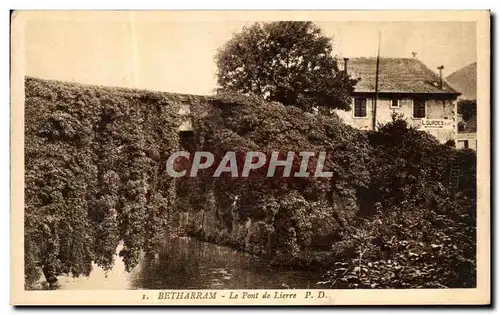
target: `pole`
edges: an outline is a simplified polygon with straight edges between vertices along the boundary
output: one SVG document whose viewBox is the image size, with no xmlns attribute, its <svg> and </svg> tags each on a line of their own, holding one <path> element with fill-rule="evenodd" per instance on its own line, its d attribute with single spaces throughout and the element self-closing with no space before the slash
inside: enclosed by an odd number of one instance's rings
<svg viewBox="0 0 500 315">
<path fill-rule="evenodd" d="M 376 117 L 377 109 L 378 89 L 379 70 L 380 54 L 381 34 L 381 32 L 379 32 L 378 46 L 376 64 L 376 68 L 375 89 L 375 97 L 373 102 L 372 119 L 372 129 L 376 131 Z"/>
<path fill-rule="evenodd" d="M 442 91 L 443 86 L 442 73 L 443 68 L 444 70 L 444 66 L 442 65 L 436 68 L 439 70 L 440 77 L 439 75 L 440 80 L 439 83 L 439 87 Z"/>
</svg>

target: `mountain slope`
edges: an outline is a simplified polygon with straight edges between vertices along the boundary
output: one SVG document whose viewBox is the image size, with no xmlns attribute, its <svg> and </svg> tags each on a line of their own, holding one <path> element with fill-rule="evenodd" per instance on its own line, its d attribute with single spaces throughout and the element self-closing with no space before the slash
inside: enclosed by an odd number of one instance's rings
<svg viewBox="0 0 500 315">
<path fill-rule="evenodd" d="M 472 63 L 458 70 L 447 77 L 446 80 L 449 84 L 462 94 L 460 98 L 464 99 L 475 100 L 477 92 L 477 63 Z"/>
</svg>

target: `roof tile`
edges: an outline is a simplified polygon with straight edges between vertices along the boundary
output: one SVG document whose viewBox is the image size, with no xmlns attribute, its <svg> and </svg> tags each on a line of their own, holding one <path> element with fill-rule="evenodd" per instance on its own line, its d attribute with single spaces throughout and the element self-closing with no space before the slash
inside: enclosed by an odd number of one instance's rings
<svg viewBox="0 0 500 315">
<path fill-rule="evenodd" d="M 439 75 L 434 72 L 419 60 L 415 58 L 380 58 L 379 67 L 379 87 L 378 92 L 399 93 L 422 93 L 445 94 L 461 94 L 454 90 L 443 78 L 443 86 L 441 90 L 439 87 Z M 347 69 L 349 74 L 355 79 L 360 79 L 355 88 L 356 92 L 375 92 L 376 58 L 372 57 L 370 58 L 352 58 L 348 60 Z"/>
</svg>

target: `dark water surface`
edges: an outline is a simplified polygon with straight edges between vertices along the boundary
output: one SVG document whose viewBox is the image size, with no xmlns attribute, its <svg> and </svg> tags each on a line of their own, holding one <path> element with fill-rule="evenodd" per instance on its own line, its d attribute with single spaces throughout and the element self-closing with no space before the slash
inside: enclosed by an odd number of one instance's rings
<svg viewBox="0 0 500 315">
<path fill-rule="evenodd" d="M 147 260 L 143 259 L 137 267 L 130 273 L 126 273 L 122 262 L 118 258 L 113 270 L 107 274 L 96 266 L 89 277 L 79 278 L 69 278 L 64 277 L 60 279 L 61 289 L 246 289 L 321 288 L 317 283 L 322 275 L 318 272 L 310 272 L 306 270 L 281 270 L 270 266 L 264 259 L 226 247 L 200 241 L 185 237 L 180 238 L 171 238 L 167 240 L 163 249 L 154 259 Z"/>
</svg>

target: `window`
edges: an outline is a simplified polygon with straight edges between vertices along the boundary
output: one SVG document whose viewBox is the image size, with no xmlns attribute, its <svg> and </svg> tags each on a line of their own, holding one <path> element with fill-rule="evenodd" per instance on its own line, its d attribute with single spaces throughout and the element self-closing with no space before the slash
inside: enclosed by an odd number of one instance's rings
<svg viewBox="0 0 500 315">
<path fill-rule="evenodd" d="M 367 114 L 366 109 L 366 99 L 364 98 L 355 98 L 354 111 L 354 117 L 366 117 Z"/>
<path fill-rule="evenodd" d="M 398 108 L 400 107 L 399 102 L 399 100 L 397 99 L 392 99 L 391 102 L 391 108 Z"/>
<path fill-rule="evenodd" d="M 458 143 L 459 144 L 458 147 L 459 149 L 464 148 L 468 148 L 469 146 L 468 140 L 459 140 Z"/>
<path fill-rule="evenodd" d="M 413 102 L 413 118 L 425 118 L 426 116 L 426 111 L 425 100 L 423 99 L 415 99 Z"/>
</svg>

